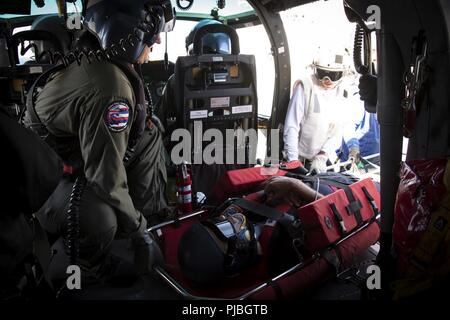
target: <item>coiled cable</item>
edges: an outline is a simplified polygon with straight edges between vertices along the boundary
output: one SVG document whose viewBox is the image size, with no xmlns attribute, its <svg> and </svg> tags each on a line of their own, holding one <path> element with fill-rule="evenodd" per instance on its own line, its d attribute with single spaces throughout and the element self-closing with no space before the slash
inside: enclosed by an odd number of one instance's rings
<svg viewBox="0 0 450 320">
<path fill-rule="evenodd" d="M 67 227 L 66 236 L 64 240 L 66 252 L 69 257 L 71 265 L 76 265 L 78 261 L 79 253 L 79 236 L 80 232 L 79 223 L 79 216 L 81 199 L 86 186 L 86 180 L 84 176 L 80 176 L 76 178 L 76 179 L 71 192 L 69 203 L 69 207 L 67 213 Z"/>
<path fill-rule="evenodd" d="M 21 47 L 21 55 L 23 55 L 32 48 L 35 50 L 36 60 L 38 62 L 44 55 L 48 56 L 51 64 L 63 63 L 65 67 L 76 61 L 78 65 L 81 65 L 83 56 L 89 64 L 94 60 L 100 61 L 104 59 L 108 60 L 117 56 L 122 52 L 127 52 L 127 46 L 132 47 L 136 46 L 136 41 L 142 41 L 140 34 L 141 32 L 148 33 L 155 33 L 159 24 L 160 26 L 161 19 L 158 14 L 155 13 L 155 9 L 151 7 L 147 12 L 145 19 L 139 22 L 138 25 L 133 27 L 131 32 L 126 37 L 121 39 L 115 43 L 104 49 L 79 49 L 77 48 L 69 51 L 65 54 L 59 51 L 46 50 L 38 54 L 37 46 L 33 43 L 31 43 L 27 46 L 25 46 L 25 40 L 21 39 L 20 41 Z M 156 20 L 153 22 L 147 22 L 153 20 L 146 17 L 150 15 Z"/>
<path fill-rule="evenodd" d="M 364 39 L 366 36 L 364 29 L 358 24 L 356 24 L 356 27 L 354 41 L 353 56 L 355 68 L 357 72 L 363 75 L 368 73 L 370 71 L 369 70 L 368 66 L 364 65 L 364 63 L 362 60 L 363 49 L 364 43 Z M 367 53 L 366 51 L 364 52 L 365 58 L 367 58 Z M 365 60 L 368 61 L 368 59 Z"/>
</svg>

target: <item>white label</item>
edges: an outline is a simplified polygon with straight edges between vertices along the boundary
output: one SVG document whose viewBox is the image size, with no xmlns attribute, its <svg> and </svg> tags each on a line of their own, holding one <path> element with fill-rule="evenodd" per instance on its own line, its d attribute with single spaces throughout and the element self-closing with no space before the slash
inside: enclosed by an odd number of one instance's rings
<svg viewBox="0 0 450 320">
<path fill-rule="evenodd" d="M 178 195 L 178 202 L 182 204 L 184 204 L 191 203 L 192 201 L 192 196 L 191 194 L 187 194 L 185 195 Z"/>
<path fill-rule="evenodd" d="M 221 62 L 223 61 L 223 57 L 218 56 L 214 56 L 213 58 L 212 56 L 212 61 L 215 62 Z"/>
<path fill-rule="evenodd" d="M 230 105 L 230 97 L 218 97 L 216 98 L 211 98 L 211 108 L 220 108 L 229 107 Z"/>
<path fill-rule="evenodd" d="M 207 110 L 193 110 L 195 111 L 190 111 L 190 119 L 196 119 L 203 118 L 207 118 Z"/>
<path fill-rule="evenodd" d="M 275 226 L 277 221 L 275 220 L 267 219 L 266 223 L 264 224 L 267 226 L 273 227 Z"/>
<path fill-rule="evenodd" d="M 232 107 L 232 112 L 233 114 L 246 113 L 252 112 L 252 105 L 240 105 L 242 106 L 238 106 Z"/>
<path fill-rule="evenodd" d="M 179 192 L 183 193 L 188 192 L 192 191 L 191 190 L 191 185 L 185 185 L 187 186 L 183 186 L 179 187 Z"/>
<path fill-rule="evenodd" d="M 40 67 L 34 66 L 36 67 L 31 67 L 30 66 L 29 71 L 31 74 L 38 73 L 42 73 L 43 71 L 42 67 Z"/>
<path fill-rule="evenodd" d="M 285 50 L 284 46 L 280 47 L 278 49 L 278 54 L 282 54 L 286 51 Z"/>
</svg>

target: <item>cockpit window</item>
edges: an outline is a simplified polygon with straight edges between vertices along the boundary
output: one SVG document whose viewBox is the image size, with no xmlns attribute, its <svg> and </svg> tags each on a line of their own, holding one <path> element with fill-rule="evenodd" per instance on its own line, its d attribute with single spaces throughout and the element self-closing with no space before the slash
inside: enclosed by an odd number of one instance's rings
<svg viewBox="0 0 450 320">
<path fill-rule="evenodd" d="M 53 14 L 58 13 L 58 8 L 55 0 L 51 1 L 46 1 L 44 6 L 40 8 L 36 5 L 34 1 L 32 2 L 31 9 L 31 14 L 29 14 L 33 16 L 36 15 Z M 74 3 L 67 3 L 67 9 L 68 13 L 77 13 L 81 12 L 82 8 L 81 1 L 79 0 Z M 16 17 L 25 16 L 26 15 L 8 14 L 2 14 L 4 15 L 0 15 L 0 18 L 12 18 Z"/>
<path fill-rule="evenodd" d="M 199 1 L 195 1 L 190 9 L 186 11 L 183 11 L 176 7 L 177 12 L 180 16 L 186 13 L 193 15 L 205 15 L 210 16 L 213 9 L 217 7 L 217 0 L 201 0 Z M 237 0 L 233 1 L 226 1 L 225 8 L 218 10 L 219 16 L 223 17 L 227 16 L 240 14 L 251 11 L 254 11 L 251 5 L 245 0 Z M 176 3 L 173 0 L 172 3 Z"/>
</svg>

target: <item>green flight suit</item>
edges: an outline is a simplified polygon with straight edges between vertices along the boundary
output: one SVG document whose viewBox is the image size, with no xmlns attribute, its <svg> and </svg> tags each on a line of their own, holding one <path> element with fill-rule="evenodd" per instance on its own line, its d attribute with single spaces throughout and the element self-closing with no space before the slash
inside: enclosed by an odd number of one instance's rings
<svg viewBox="0 0 450 320">
<path fill-rule="evenodd" d="M 74 63 L 51 77 L 36 99 L 35 109 L 40 119 L 52 135 L 62 138 L 77 137 L 81 153 L 83 170 L 88 186 L 85 191 L 93 193 L 84 197 L 80 212 L 80 259 L 83 254 L 83 242 L 87 250 L 85 260 L 89 261 L 90 257 L 97 249 L 105 251 L 115 236 L 124 237 L 138 229 L 141 222 L 146 223 L 141 213 L 145 216 L 151 216 L 166 207 L 165 193 L 166 173 L 162 148 L 161 134 L 155 126 L 146 129 L 143 135 L 135 147 L 136 151 L 125 167 L 123 160 L 127 147 L 133 120 L 136 116 L 136 102 L 133 89 L 124 72 L 117 66 L 107 61 L 88 63 L 84 61 L 80 66 Z M 66 225 L 66 212 L 70 189 L 66 180 L 49 200 L 47 207 L 43 209 L 40 219 L 50 232 L 63 232 Z M 120 130 L 115 130 L 107 120 L 110 108 L 116 104 L 128 110 L 128 121 L 120 123 Z M 104 204 L 108 205 L 115 216 L 111 217 L 107 209 L 99 213 Z"/>
</svg>

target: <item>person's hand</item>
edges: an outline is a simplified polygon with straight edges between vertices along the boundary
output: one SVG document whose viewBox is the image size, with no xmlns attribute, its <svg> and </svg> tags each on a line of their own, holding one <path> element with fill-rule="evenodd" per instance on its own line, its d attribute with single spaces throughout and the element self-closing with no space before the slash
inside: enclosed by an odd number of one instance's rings
<svg viewBox="0 0 450 320">
<path fill-rule="evenodd" d="M 359 148 L 357 147 L 353 147 L 349 149 L 349 155 L 348 159 L 353 163 L 357 164 L 361 161 L 360 152 Z"/>
<path fill-rule="evenodd" d="M 310 167 L 310 172 L 313 173 L 320 174 L 318 173 L 323 173 L 327 171 L 327 165 L 326 165 L 328 158 L 325 154 L 319 154 L 314 157 Z"/>
<path fill-rule="evenodd" d="M 134 232 L 130 235 L 135 251 L 135 255 L 134 259 L 135 265 L 139 274 L 147 274 L 152 272 L 155 266 L 164 266 L 164 260 L 163 255 L 159 246 L 150 233 L 146 229 L 146 221 L 142 216 L 142 220 L 139 228 Z"/>
<path fill-rule="evenodd" d="M 376 106 L 377 102 L 377 77 L 372 75 L 362 75 L 359 80 L 359 89 L 360 99 L 366 102 L 370 105 L 372 106 Z"/>
<path fill-rule="evenodd" d="M 356 174 L 359 172 L 358 165 L 358 164 L 361 160 L 359 147 L 351 147 L 349 150 L 349 154 L 348 159 L 351 163 L 346 166 L 345 169 L 350 172 L 354 174 Z"/>
</svg>

